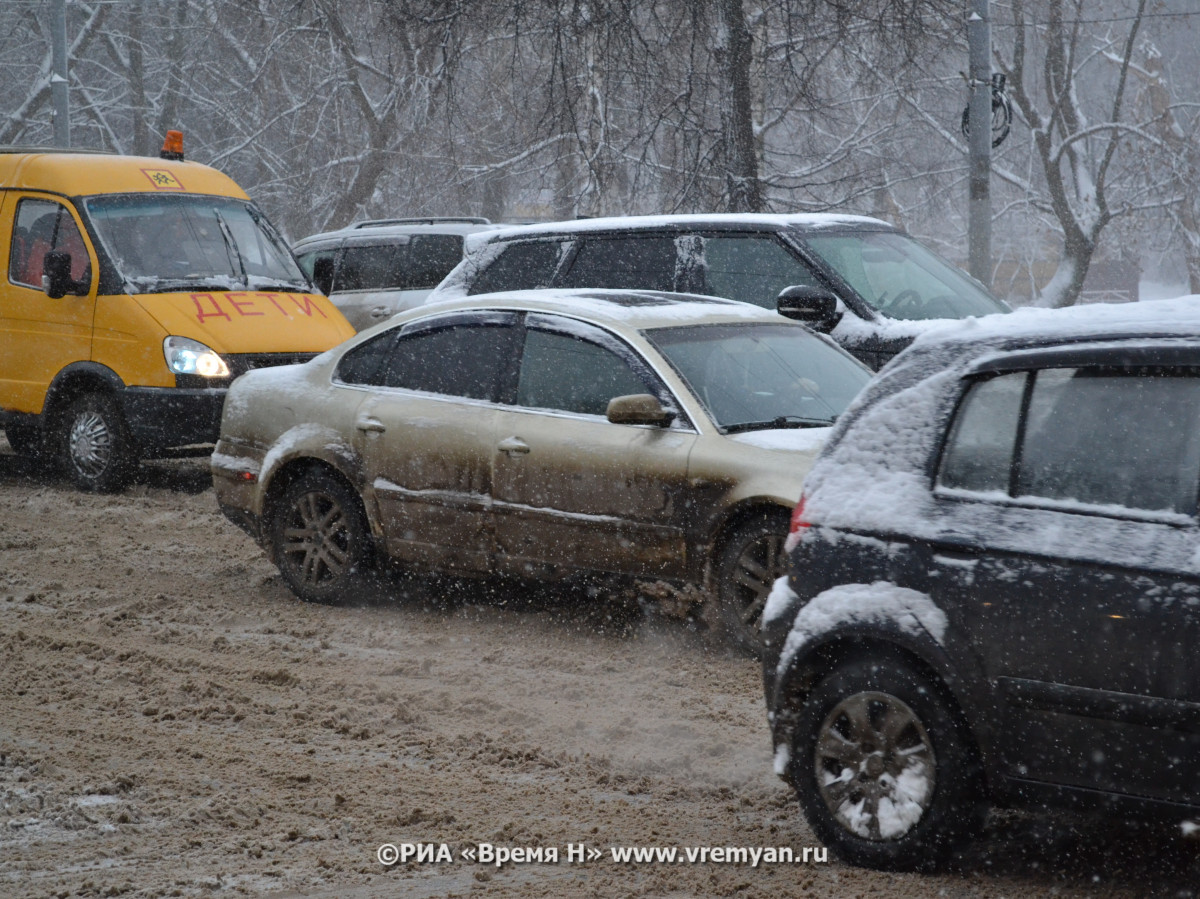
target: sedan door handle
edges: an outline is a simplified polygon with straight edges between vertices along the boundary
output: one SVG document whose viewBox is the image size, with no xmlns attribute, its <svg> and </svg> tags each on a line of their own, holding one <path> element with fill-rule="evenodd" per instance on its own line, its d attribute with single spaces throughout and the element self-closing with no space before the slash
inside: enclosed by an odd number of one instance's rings
<svg viewBox="0 0 1200 899">
<path fill-rule="evenodd" d="M 387 306 L 376 306 L 369 313 L 372 318 L 381 319 L 389 316 L 392 312 L 391 308 Z"/>
<path fill-rule="evenodd" d="M 372 417 L 367 417 L 356 420 L 356 429 L 364 432 L 381 433 L 386 432 L 386 426 L 376 418 Z"/>
<path fill-rule="evenodd" d="M 510 456 L 517 454 L 527 454 L 531 451 L 529 445 L 517 437 L 510 437 L 501 441 L 497 446 L 497 450 Z"/>
</svg>

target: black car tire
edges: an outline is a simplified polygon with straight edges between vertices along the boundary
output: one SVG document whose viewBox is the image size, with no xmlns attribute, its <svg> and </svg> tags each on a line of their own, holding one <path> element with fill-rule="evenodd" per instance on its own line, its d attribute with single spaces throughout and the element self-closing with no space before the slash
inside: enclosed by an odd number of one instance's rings
<svg viewBox="0 0 1200 899">
<path fill-rule="evenodd" d="M 138 457 L 117 402 L 109 394 L 96 393 L 79 396 L 67 407 L 59 420 L 58 434 L 59 456 L 64 472 L 79 489 L 91 492 L 113 492 L 125 486 L 137 468 Z"/>
<path fill-rule="evenodd" d="M 715 609 L 710 622 L 722 632 L 727 641 L 757 657 L 761 655 L 762 642 L 759 628 L 765 603 L 776 579 L 787 573 L 787 558 L 783 545 L 788 533 L 789 515 L 782 511 L 760 512 L 737 527 L 724 542 L 717 563 L 714 595 Z"/>
<path fill-rule="evenodd" d="M 327 473 L 315 471 L 304 475 L 286 488 L 271 517 L 269 534 L 273 559 L 287 584 L 300 599 L 309 602 L 332 604 L 342 601 L 354 592 L 371 560 L 370 531 L 360 498 L 347 484 Z"/>
<path fill-rule="evenodd" d="M 863 657 L 844 662 L 818 683 L 803 705 L 795 727 L 789 773 L 808 821 L 821 841 L 847 862 L 865 867 L 895 871 L 934 870 L 943 866 L 960 847 L 980 832 L 985 815 L 981 769 L 972 740 L 937 686 L 902 659 L 885 656 L 872 658 Z"/>
</svg>

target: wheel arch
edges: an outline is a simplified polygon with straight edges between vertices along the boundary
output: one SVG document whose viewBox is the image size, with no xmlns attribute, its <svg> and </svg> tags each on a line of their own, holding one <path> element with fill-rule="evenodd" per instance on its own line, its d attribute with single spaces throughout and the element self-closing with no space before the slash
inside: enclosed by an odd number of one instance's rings
<svg viewBox="0 0 1200 899">
<path fill-rule="evenodd" d="M 294 483 L 311 474 L 322 474 L 343 483 L 356 498 L 371 533 L 377 537 L 380 533 L 377 515 L 372 514 L 371 504 L 364 499 L 355 470 L 338 454 L 330 453 L 334 458 L 303 453 L 296 453 L 269 468 L 264 464 L 263 481 L 259 529 L 263 535 L 269 534 L 281 498 Z M 271 553 L 270 540 L 264 538 L 263 545 Z"/>
<path fill-rule="evenodd" d="M 986 784 L 992 783 L 992 733 L 983 716 L 971 710 L 985 707 L 979 704 L 989 701 L 979 685 L 960 676 L 949 651 L 926 634 L 914 636 L 899 629 L 876 625 L 869 630 L 851 627 L 830 635 L 789 661 L 787 668 L 774 676 L 768 711 L 776 752 L 782 745 L 791 746 L 795 721 L 801 707 L 820 681 L 837 667 L 858 660 L 888 659 L 907 666 L 934 685 L 940 697 L 951 711 L 983 766 Z"/>
<path fill-rule="evenodd" d="M 72 402 L 80 396 L 90 393 L 118 394 L 126 385 L 115 371 L 102 364 L 88 361 L 72 363 L 61 370 L 54 378 L 48 388 L 43 405 L 42 415 L 44 428 L 53 423 L 55 417 Z"/>
<path fill-rule="evenodd" d="M 721 556 L 733 535 L 748 522 L 752 521 L 761 516 L 765 518 L 778 516 L 782 520 L 789 520 L 793 507 L 766 496 L 758 496 L 745 499 L 728 508 L 710 530 L 708 541 L 708 548 L 704 558 L 704 567 L 710 576 L 714 573 Z"/>
</svg>

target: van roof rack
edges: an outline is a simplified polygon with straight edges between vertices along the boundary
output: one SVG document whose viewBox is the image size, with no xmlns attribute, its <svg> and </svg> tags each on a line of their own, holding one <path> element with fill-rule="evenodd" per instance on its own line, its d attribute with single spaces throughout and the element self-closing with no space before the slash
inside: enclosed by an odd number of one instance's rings
<svg viewBox="0 0 1200 899">
<path fill-rule="evenodd" d="M 440 224 L 449 223 L 472 224 L 491 224 L 489 219 L 481 217 L 409 217 L 405 218 L 397 218 L 361 221 L 349 226 L 355 229 L 405 224 Z"/>
</svg>

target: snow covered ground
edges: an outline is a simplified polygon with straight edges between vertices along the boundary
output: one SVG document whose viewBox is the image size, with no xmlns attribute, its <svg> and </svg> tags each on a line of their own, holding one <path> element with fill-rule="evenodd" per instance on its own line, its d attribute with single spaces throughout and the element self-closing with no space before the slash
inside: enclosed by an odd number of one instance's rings
<svg viewBox="0 0 1200 899">
<path fill-rule="evenodd" d="M 346 608 L 305 605 L 292 598 L 257 546 L 218 514 L 202 461 L 151 464 L 126 494 L 94 497 L 29 473 L 0 440 L 0 894 L 6 897 L 278 894 L 289 896 L 647 896 L 1130 897 L 1195 897 L 1200 878 L 1200 840 L 1174 831 L 1051 817 L 998 815 L 959 871 L 938 876 L 888 875 L 829 863 L 615 862 L 613 847 L 817 847 L 788 790 L 774 777 L 758 668 L 676 622 L 622 617 L 584 597 L 530 596 L 468 584 L 436 586 L 392 582 Z M 584 844 L 605 856 L 585 863 L 470 864 L 459 853 L 478 844 L 549 849 Z M 408 842 L 446 843 L 453 862 L 379 864 L 377 847 Z"/>
</svg>

